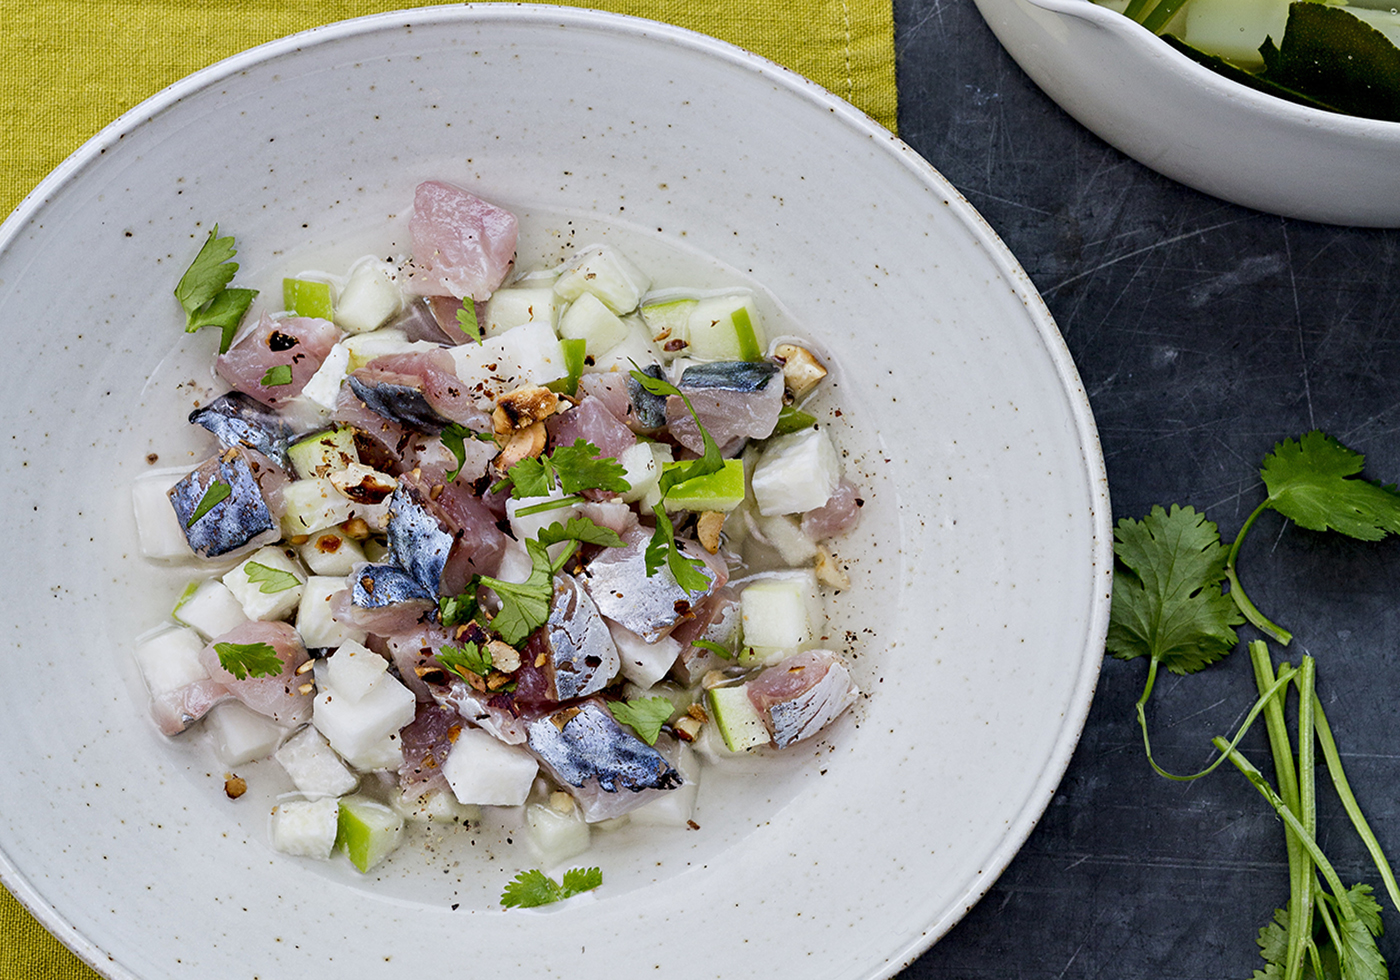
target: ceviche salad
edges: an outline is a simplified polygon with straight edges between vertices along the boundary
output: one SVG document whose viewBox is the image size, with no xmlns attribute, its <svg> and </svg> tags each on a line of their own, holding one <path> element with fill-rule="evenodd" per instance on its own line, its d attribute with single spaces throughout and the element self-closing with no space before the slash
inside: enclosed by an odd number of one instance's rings
<svg viewBox="0 0 1400 980">
<path fill-rule="evenodd" d="M 593 833 L 632 822 L 691 829 L 702 762 L 781 750 L 819 733 L 859 696 L 843 656 L 829 645 L 823 594 L 849 585 L 831 544 L 855 526 L 862 502 L 829 431 L 802 407 L 824 382 L 827 359 L 805 342 L 769 336 L 750 291 L 658 290 L 633 260 L 610 245 L 581 248 L 560 268 L 518 270 L 516 216 L 454 185 L 428 180 L 414 193 L 410 256 L 362 258 L 341 274 L 301 273 L 284 281 L 283 310 L 253 314 L 255 292 L 236 285 L 235 241 L 214 227 L 175 290 L 190 332 L 212 325 L 222 334 L 215 372 L 229 391 L 193 409 L 188 422 L 207 430 L 207 458 L 191 469 L 153 470 L 135 481 L 134 498 L 142 549 L 147 558 L 189 568 L 189 584 L 166 622 L 139 639 L 135 650 L 158 730 L 171 738 L 202 728 L 227 768 L 271 757 L 296 787 L 271 812 L 270 844 L 287 854 L 328 860 L 341 852 L 363 873 L 387 858 L 415 820 L 471 826 L 483 807 L 512 807 L 533 858 L 549 868 L 585 852 Z M 598 869 L 571 869 L 559 883 L 539 871 L 523 873 L 505 889 L 503 905 L 539 905 L 598 885 Z M 224 789 L 236 798 L 247 785 L 230 772 Z"/>
</svg>

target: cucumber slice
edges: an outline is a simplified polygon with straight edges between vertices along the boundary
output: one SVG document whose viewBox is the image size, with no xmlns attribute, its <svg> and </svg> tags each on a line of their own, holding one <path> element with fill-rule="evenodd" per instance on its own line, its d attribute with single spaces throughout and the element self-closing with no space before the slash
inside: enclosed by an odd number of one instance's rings
<svg viewBox="0 0 1400 980">
<path fill-rule="evenodd" d="M 675 485 L 666 495 L 665 502 L 668 510 L 711 511 L 731 511 L 743 501 L 745 496 L 744 466 L 740 459 L 725 460 L 723 469 Z M 675 463 L 668 465 L 667 470 L 685 464 Z"/>
<path fill-rule="evenodd" d="M 390 808 L 364 796 L 344 797 L 340 802 L 335 846 L 345 852 L 359 872 L 366 873 L 383 861 L 398 845 L 402 835 L 403 819 Z"/>
<path fill-rule="evenodd" d="M 726 745 L 731 751 L 739 752 L 771 743 L 771 738 L 760 716 L 748 697 L 746 684 L 730 687 L 711 688 L 707 693 L 711 715 Z"/>
<path fill-rule="evenodd" d="M 283 278 L 284 308 L 300 317 L 313 317 L 326 320 L 332 320 L 334 315 L 334 305 L 331 285 L 326 282 L 293 278 Z"/>
</svg>

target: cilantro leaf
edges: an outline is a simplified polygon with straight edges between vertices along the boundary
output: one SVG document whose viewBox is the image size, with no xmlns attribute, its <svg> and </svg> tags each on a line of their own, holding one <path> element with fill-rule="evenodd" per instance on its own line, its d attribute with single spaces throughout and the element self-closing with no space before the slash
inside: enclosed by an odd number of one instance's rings
<svg viewBox="0 0 1400 980">
<path fill-rule="evenodd" d="M 257 293 L 254 289 L 226 288 L 238 269 L 238 264 L 230 260 L 236 253 L 231 236 L 219 238 L 217 223 L 173 292 L 187 315 L 186 332 L 194 332 L 208 325 L 220 326 L 222 332 L 220 353 L 227 352 L 239 324 Z"/>
<path fill-rule="evenodd" d="M 1227 553 L 1220 541 L 1217 526 L 1192 508 L 1173 505 L 1169 513 L 1157 505 L 1144 520 L 1120 519 L 1115 534 L 1114 552 L 1121 566 L 1115 576 L 1107 643 L 1108 652 L 1124 660 L 1146 655 L 1176 674 L 1190 674 L 1226 656 L 1239 640 L 1232 627 L 1245 621 L 1230 598 L 1221 593 Z"/>
<path fill-rule="evenodd" d="M 216 479 L 207 488 L 188 523 L 190 527 L 198 521 L 221 502 L 231 496 L 232 490 L 229 484 Z"/>
<path fill-rule="evenodd" d="M 571 517 L 564 525 L 556 521 L 540 531 L 537 536 L 540 543 L 546 546 L 565 541 L 571 541 L 608 547 L 622 547 L 624 543 L 616 531 L 599 525 L 589 518 L 582 516 Z"/>
<path fill-rule="evenodd" d="M 269 368 L 261 379 L 260 384 L 264 387 L 281 386 L 290 384 L 293 379 L 291 365 L 275 365 Z"/>
<path fill-rule="evenodd" d="M 608 702 L 608 707 L 615 720 L 632 728 L 647 745 L 654 745 L 660 732 L 662 725 L 668 720 L 675 709 L 671 701 L 665 697 L 655 697 Z"/>
<path fill-rule="evenodd" d="M 536 907 L 563 900 L 593 889 L 601 885 L 602 879 L 600 868 L 575 868 L 565 872 L 562 884 L 555 881 L 538 869 L 521 872 L 505 887 L 500 900 L 503 907 L 509 908 L 516 907 L 523 908 Z"/>
<path fill-rule="evenodd" d="M 465 441 L 469 438 L 481 440 L 493 439 L 494 437 L 485 433 L 480 433 L 456 422 L 450 422 L 440 434 L 440 438 L 446 448 L 452 452 L 457 462 L 456 467 L 447 473 L 445 478 L 448 483 L 455 480 L 460 473 L 466 461 Z"/>
<path fill-rule="evenodd" d="M 1364 456 L 1347 448 L 1328 435 L 1314 429 L 1297 440 L 1285 439 L 1264 460 L 1260 472 L 1269 494 L 1269 506 L 1300 526 L 1315 531 L 1334 530 L 1360 540 L 1379 540 L 1389 533 L 1400 533 L 1400 494 L 1356 477 L 1364 466 Z"/>
<path fill-rule="evenodd" d="M 445 596 L 439 597 L 439 615 L 442 625 L 447 628 L 466 623 L 475 618 L 479 610 L 479 605 L 475 592 L 477 583 L 474 579 L 464 594 L 453 597 Z"/>
<path fill-rule="evenodd" d="M 266 643 L 239 644 L 223 642 L 214 644 L 214 648 L 221 665 L 238 680 L 243 680 L 249 677 L 277 676 L 283 671 L 283 662 L 273 647 Z"/>
<path fill-rule="evenodd" d="M 493 660 L 489 651 L 481 648 L 478 643 L 468 642 L 460 647 L 443 645 L 435 656 L 444 667 L 457 673 L 465 679 L 468 672 L 483 677 L 493 668 Z"/>
<path fill-rule="evenodd" d="M 469 296 L 463 300 L 461 308 L 456 312 L 456 319 L 462 332 L 475 341 L 481 342 L 482 338 L 474 302 Z"/>
<path fill-rule="evenodd" d="M 302 582 L 295 574 L 259 563 L 250 561 L 243 567 L 249 583 L 259 585 L 259 592 L 263 594 L 276 594 L 297 587 Z"/>
<path fill-rule="evenodd" d="M 701 592 L 709 587 L 710 579 L 699 570 L 705 564 L 702 560 L 685 555 L 676 543 L 673 525 L 662 504 L 655 504 L 653 510 L 656 522 L 656 530 L 645 551 L 645 566 L 648 577 L 653 576 L 664 563 L 679 586 L 689 592 Z"/>
<path fill-rule="evenodd" d="M 681 398 L 702 438 L 703 452 L 699 458 L 668 468 L 663 474 L 659 483 L 659 488 L 663 499 L 672 487 L 698 477 L 716 472 L 723 468 L 724 461 L 719 447 L 700 421 L 689 399 L 678 387 L 663 379 L 654 378 L 635 368 L 628 374 L 649 393 L 658 396 L 675 396 Z"/>
<path fill-rule="evenodd" d="M 570 446 L 559 447 L 551 454 L 551 462 L 561 490 L 567 494 L 579 493 L 585 490 L 596 489 L 619 493 L 623 493 L 631 489 L 631 485 L 625 478 L 625 468 L 612 457 L 599 457 L 601 449 L 580 437 Z"/>
<path fill-rule="evenodd" d="M 501 600 L 501 608 L 490 624 L 509 645 L 517 646 L 548 620 L 550 604 L 553 597 L 553 570 L 546 546 L 536 539 L 529 539 L 524 543 L 532 562 L 532 571 L 525 583 L 512 583 L 486 576 L 479 576 L 480 583 L 492 589 Z"/>
</svg>

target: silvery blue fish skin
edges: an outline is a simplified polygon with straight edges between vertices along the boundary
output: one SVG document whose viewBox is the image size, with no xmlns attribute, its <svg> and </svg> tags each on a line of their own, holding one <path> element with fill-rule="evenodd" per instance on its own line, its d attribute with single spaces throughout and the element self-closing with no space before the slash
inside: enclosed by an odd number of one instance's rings
<svg viewBox="0 0 1400 980">
<path fill-rule="evenodd" d="M 527 747 L 551 776 L 574 796 L 586 821 L 593 822 L 621 815 L 685 783 L 682 775 L 654 748 L 648 745 L 614 719 L 601 700 L 591 699 L 536 718 L 528 724 Z"/>
<path fill-rule="evenodd" d="M 255 476 L 260 468 L 241 448 L 232 448 L 206 461 L 171 489 L 168 495 L 191 549 L 204 558 L 214 558 L 245 548 L 274 542 L 281 537 L 280 525 L 269 509 Z M 195 520 L 194 516 L 208 493 L 217 485 L 228 488 L 228 494 Z"/>
<path fill-rule="evenodd" d="M 764 390 L 773 377 L 781 375 L 781 369 L 777 364 L 767 361 L 752 362 L 744 361 L 712 362 L 693 365 L 683 371 L 678 387 L 683 390 L 690 389 L 721 389 L 739 392 L 754 392 Z"/>
<path fill-rule="evenodd" d="M 189 422 L 202 426 L 215 435 L 226 448 L 241 446 L 260 452 L 284 469 L 289 469 L 288 449 L 297 433 L 282 415 L 241 392 L 231 391 L 189 414 Z"/>
<path fill-rule="evenodd" d="M 554 578 L 554 593 L 543 639 L 546 656 L 543 670 L 549 681 L 549 695 L 553 700 L 562 701 L 600 692 L 621 669 L 621 659 L 607 626 L 590 596 L 572 575 L 560 574 Z"/>
<path fill-rule="evenodd" d="M 394 561 L 433 596 L 440 594 L 442 574 L 455 539 L 453 535 L 444 529 L 438 519 L 427 507 L 421 495 L 412 487 L 400 481 L 390 500 L 387 533 L 389 548 Z"/>
<path fill-rule="evenodd" d="M 692 608 L 709 596 L 717 585 L 711 568 L 703 566 L 698 570 L 709 580 L 705 589 L 690 592 L 682 588 L 664 564 L 652 576 L 647 574 L 645 556 L 649 535 L 644 533 L 628 541 L 626 548 L 607 548 L 586 567 L 584 584 L 601 614 L 643 637 L 648 642 L 653 642 L 688 616 Z M 689 554 L 689 543 L 681 543 L 682 552 Z"/>
<path fill-rule="evenodd" d="M 629 374 L 627 381 L 627 390 L 638 422 L 644 427 L 650 429 L 658 429 L 666 425 L 666 408 L 667 396 L 652 394 L 645 389 L 642 384 Z M 657 380 L 664 380 L 664 374 L 660 365 L 652 364 L 640 369 L 642 373 Z"/>
<path fill-rule="evenodd" d="M 366 564 L 356 567 L 352 574 L 351 602 L 362 609 L 377 609 L 396 604 L 417 600 L 435 601 L 435 596 L 429 592 L 411 575 L 395 564 Z"/>
<path fill-rule="evenodd" d="M 392 382 L 367 380 L 351 375 L 347 380 L 352 391 L 372 411 L 386 419 L 430 435 L 440 435 L 451 423 L 432 407 L 423 391 L 417 387 Z"/>
</svg>

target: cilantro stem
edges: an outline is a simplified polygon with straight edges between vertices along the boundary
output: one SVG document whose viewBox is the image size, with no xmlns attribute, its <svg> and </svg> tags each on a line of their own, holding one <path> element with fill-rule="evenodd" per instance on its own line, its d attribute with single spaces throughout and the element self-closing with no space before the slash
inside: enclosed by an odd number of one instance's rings
<svg viewBox="0 0 1400 980">
<path fill-rule="evenodd" d="M 1303 656 L 1295 680 L 1299 690 L 1297 775 L 1298 779 L 1298 816 L 1308 838 L 1316 839 L 1316 795 L 1315 746 L 1313 707 L 1315 684 L 1315 660 L 1309 656 Z M 1315 878 L 1308 856 L 1304 853 L 1294 889 L 1295 901 L 1292 906 L 1301 926 L 1296 953 L 1298 976 L 1302 971 L 1302 960 L 1306 944 L 1312 937 L 1311 923 L 1313 918 Z M 1288 966 L 1294 964 L 1291 953 Z"/>
<path fill-rule="evenodd" d="M 1237 607 L 1250 623 L 1284 647 L 1291 642 L 1292 634 L 1285 629 L 1276 625 L 1261 613 L 1248 597 L 1241 584 L 1236 571 L 1236 561 L 1242 542 L 1251 526 L 1261 513 L 1271 508 L 1271 501 L 1267 499 L 1257 506 L 1242 526 L 1228 552 L 1225 573 L 1230 585 L 1229 595 Z"/>
<path fill-rule="evenodd" d="M 569 541 L 569 546 L 561 552 L 558 558 L 551 560 L 551 575 L 556 574 L 562 569 L 567 562 L 577 551 L 579 547 L 579 543 L 577 540 Z"/>
<path fill-rule="evenodd" d="M 1347 920 L 1356 918 L 1355 909 L 1347 892 L 1335 870 L 1294 813 L 1287 807 L 1274 789 L 1256 768 L 1236 749 L 1230 749 L 1224 739 L 1216 738 L 1211 741 L 1249 780 L 1272 807 L 1297 838 L 1327 882 L 1337 900 L 1342 917 Z"/>
<path fill-rule="evenodd" d="M 1330 776 L 1344 809 L 1375 863 L 1393 905 L 1400 911 L 1400 887 L 1375 835 L 1369 826 L 1349 785 L 1331 730 L 1320 701 L 1314 692 L 1313 701 L 1314 724 L 1319 745 Z"/>
<path fill-rule="evenodd" d="M 1147 761 L 1157 775 L 1183 784 L 1210 775 L 1226 758 L 1222 755 L 1204 769 L 1188 776 L 1178 776 L 1163 769 L 1152 756 L 1152 746 L 1147 733 L 1147 713 L 1144 708 L 1156 678 L 1156 657 L 1148 667 L 1147 686 L 1137 704 L 1138 725 L 1142 728 L 1142 745 L 1147 751 Z M 1260 690 L 1259 699 L 1254 704 L 1229 743 L 1229 748 L 1236 748 L 1258 716 L 1273 700 L 1275 695 L 1294 679 L 1294 671 L 1290 668 L 1278 673 L 1278 678 L 1271 678 L 1265 689 Z"/>
<path fill-rule="evenodd" d="M 578 494 L 573 494 L 553 499 L 519 509 L 515 512 L 515 516 L 522 517 L 562 508 L 583 500 L 582 496 Z"/>
<path fill-rule="evenodd" d="M 1186 0 L 1160 0 L 1153 9 L 1142 21 L 1143 27 L 1158 35 L 1183 4 Z"/>
</svg>

